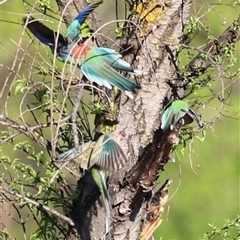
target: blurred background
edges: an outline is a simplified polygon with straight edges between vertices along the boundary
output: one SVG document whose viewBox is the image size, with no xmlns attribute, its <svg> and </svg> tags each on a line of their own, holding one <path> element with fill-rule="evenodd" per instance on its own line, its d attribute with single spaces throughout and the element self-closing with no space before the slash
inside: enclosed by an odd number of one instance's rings
<svg viewBox="0 0 240 240">
<path fill-rule="evenodd" d="M 216 80 L 209 88 L 198 92 L 197 98 L 203 103 L 198 109 L 205 123 L 209 123 L 214 119 L 215 123 L 209 126 L 205 132 L 204 140 L 201 132 L 198 133 L 199 138 L 195 138 L 193 142 L 188 142 L 186 148 L 179 146 L 175 152 L 175 162 L 167 164 L 164 172 L 158 181 L 160 185 L 167 179 L 172 179 L 173 183 L 170 188 L 170 198 L 166 206 L 162 224 L 154 235 L 156 239 L 171 240 L 202 239 L 204 232 L 211 230 L 208 224 L 212 224 L 221 227 L 226 219 L 234 219 L 240 212 L 240 174 L 240 158 L 239 154 L 240 134 L 239 122 L 240 118 L 239 93 L 239 76 L 232 80 L 218 81 L 219 77 L 216 72 Z M 0 84 L 2 89 L 10 70 L 15 70 L 19 68 L 18 64 L 23 53 L 19 52 L 19 61 L 13 62 L 18 50 L 18 45 L 26 47 L 30 40 L 29 36 L 25 33 L 23 37 L 22 17 L 26 15 L 27 10 L 35 1 L 24 2 L 17 0 L 0 5 L 0 29 L 1 33 L 0 44 L 1 73 Z M 198 32 L 190 46 L 203 46 L 209 38 L 209 33 L 214 38 L 223 32 L 239 15 L 239 6 L 228 0 L 223 1 L 195 1 L 191 12 L 206 29 Z M 97 19 L 101 19 L 100 26 L 109 21 L 116 19 L 115 12 L 115 1 L 105 0 L 104 4 L 97 9 Z M 0 101 L 1 113 L 7 106 L 9 115 L 13 119 L 18 118 L 20 111 L 19 105 L 23 96 L 15 94 L 5 106 L 5 101 Z M 35 39 L 35 45 L 28 48 L 27 55 L 36 56 L 42 64 L 51 52 L 42 46 Z M 225 97 L 230 93 L 222 110 L 222 102 L 217 99 L 210 101 L 213 93 L 209 90 L 213 90 L 216 95 L 224 89 Z M 16 152 L 11 152 L 12 146 L 5 145 L 3 151 L 13 157 L 25 158 L 24 153 Z M 240 68 L 239 58 L 240 54 L 240 45 L 238 42 L 234 56 L 238 59 L 231 69 L 237 72 Z M 26 64 L 20 66 L 19 77 L 27 77 L 29 69 Z M 105 29 L 110 38 L 114 39 L 114 25 Z M 16 231 L 16 223 L 12 221 L 4 224 L 12 227 Z M 181 64 L 186 64 L 188 60 L 182 53 L 181 58 Z M 58 11 L 55 2 L 51 1 L 52 10 Z M 34 81 L 48 81 L 38 76 Z M 54 28 L 54 19 L 47 25 Z M 24 115 L 31 125 L 31 116 Z M 2 99 L 6 100 L 8 92 L 4 92 Z M 2 215 L 0 221 L 10 221 Z M 25 61 L 32 61 L 29 56 L 25 56 Z M 66 28 L 63 23 L 60 28 L 64 32 Z M 45 122 L 39 113 L 39 120 Z M 37 54 L 40 48 L 41 57 Z M 16 239 L 24 239 L 19 235 Z M 7 89 L 11 86 L 9 80 Z M 193 100 L 192 94 L 188 99 Z M 15 78 L 13 73 L 10 79 Z M 39 150 L 45 151 L 38 146 Z M 219 119 L 214 118 L 219 115 Z M 221 115 L 219 113 L 221 107 Z"/>
</svg>

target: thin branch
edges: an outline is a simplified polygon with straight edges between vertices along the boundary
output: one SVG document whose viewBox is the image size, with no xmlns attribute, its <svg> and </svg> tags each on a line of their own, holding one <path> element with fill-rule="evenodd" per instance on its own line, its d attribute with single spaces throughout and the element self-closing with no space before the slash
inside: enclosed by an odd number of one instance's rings
<svg viewBox="0 0 240 240">
<path fill-rule="evenodd" d="M 31 204 L 35 205 L 38 209 L 46 211 L 58 217 L 67 222 L 70 226 L 74 226 L 74 222 L 69 218 L 65 216 L 57 211 L 44 205 L 37 202 L 36 201 L 24 196 L 21 194 L 15 192 L 11 190 L 3 188 L 4 187 L 0 186 L 0 193 L 4 194 L 6 193 L 14 196 L 24 200 L 29 204 Z M 21 204 L 20 202 L 20 205 L 25 205 L 25 203 Z"/>
<path fill-rule="evenodd" d="M 188 72 L 190 72 L 192 77 L 197 76 L 204 73 L 213 63 L 212 59 L 213 59 L 220 56 L 224 54 L 224 48 L 231 44 L 235 44 L 239 41 L 240 37 L 240 14 L 238 18 L 238 19 L 235 20 L 223 33 L 206 45 L 204 49 L 192 60 L 190 62 L 187 66 L 186 68 Z M 185 84 L 188 84 L 191 80 L 191 78 L 188 78 L 185 82 Z M 205 54 L 201 53 L 204 52 Z"/>
<path fill-rule="evenodd" d="M 7 139 L 9 140 L 12 139 L 18 135 L 18 134 L 21 133 L 29 137 L 33 140 L 37 142 L 44 147 L 48 147 L 50 146 L 50 142 L 48 140 L 44 140 L 36 130 L 38 129 L 42 129 L 50 126 L 50 123 L 41 124 L 34 126 L 27 126 L 21 125 L 10 119 L 2 115 L 0 115 L 0 124 L 7 127 L 10 127 L 18 131 L 19 133 L 11 136 L 12 137 Z M 64 122 L 69 119 L 70 116 L 67 116 L 60 121 L 63 122 Z M 54 121 L 54 123 L 55 125 L 59 123 L 59 121 Z"/>
</svg>

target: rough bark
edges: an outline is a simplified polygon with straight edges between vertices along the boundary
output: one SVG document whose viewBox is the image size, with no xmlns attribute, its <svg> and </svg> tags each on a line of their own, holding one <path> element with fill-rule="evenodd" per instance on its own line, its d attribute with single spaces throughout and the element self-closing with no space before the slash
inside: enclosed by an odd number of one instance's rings
<svg viewBox="0 0 240 240">
<path fill-rule="evenodd" d="M 136 95 L 134 100 L 127 100 L 123 95 L 118 109 L 115 113 L 114 120 L 106 119 L 110 116 L 99 116 L 95 123 L 100 125 L 105 117 L 105 124 L 125 132 L 125 136 L 121 145 L 129 160 L 127 166 L 118 173 L 109 177 L 108 185 L 112 201 L 113 214 L 112 239 L 149 239 L 152 233 L 161 222 L 160 218 L 167 198 L 167 191 L 171 181 L 168 181 L 154 194 L 156 182 L 165 165 L 169 160 L 169 155 L 173 146 L 178 143 L 178 131 L 174 131 L 163 133 L 160 128 L 160 117 L 164 108 L 169 101 L 173 100 L 176 95 L 183 96 L 182 90 L 174 91 L 171 87 L 171 81 L 176 86 L 183 85 L 183 80 L 178 77 L 177 67 L 176 47 L 179 43 L 188 17 L 192 1 L 190 0 L 177 0 L 172 2 L 168 1 L 163 7 L 164 13 L 160 21 L 152 23 L 148 23 L 144 26 L 147 33 L 144 37 L 135 38 L 136 34 L 139 36 L 139 32 L 135 30 L 126 43 L 130 44 L 137 57 L 132 52 L 128 59 L 135 59 L 134 64 L 136 68 L 141 69 L 146 73 L 140 80 L 141 88 Z M 91 178 L 91 176 L 88 172 L 79 182 L 78 187 L 80 191 L 78 198 L 74 201 L 72 211 L 70 215 L 76 225 L 69 229 L 69 240 L 78 239 L 84 240 L 95 239 L 108 239 L 104 232 L 105 226 L 105 213 L 97 201 L 100 195 L 97 188 Z M 193 71 L 197 58 L 189 63 L 188 71 Z M 66 0 L 56 1 L 61 6 L 66 5 Z M 234 40 L 239 39 L 239 31 Z M 204 69 L 209 67 L 209 63 L 205 64 Z M 70 11 L 69 14 L 76 14 Z"/>
</svg>

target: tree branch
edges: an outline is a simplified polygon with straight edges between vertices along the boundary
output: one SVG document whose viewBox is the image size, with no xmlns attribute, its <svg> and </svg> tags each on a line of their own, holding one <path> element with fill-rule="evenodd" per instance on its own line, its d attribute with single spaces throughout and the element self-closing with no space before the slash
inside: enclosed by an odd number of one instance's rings
<svg viewBox="0 0 240 240">
<path fill-rule="evenodd" d="M 74 225 L 73 221 L 69 218 L 65 216 L 59 212 L 57 212 L 57 211 L 37 202 L 36 201 L 24 196 L 23 195 L 8 189 L 6 189 L 1 186 L 0 187 L 0 193 L 3 194 L 11 194 L 9 195 L 17 197 L 25 201 L 27 202 L 18 205 L 25 205 L 26 203 L 35 205 L 38 209 L 41 209 L 58 217 L 67 222 L 70 226 L 74 226 Z"/>
<path fill-rule="evenodd" d="M 216 57 L 221 57 L 224 53 L 224 48 L 232 44 L 236 44 L 239 41 L 240 37 L 240 14 L 238 18 L 220 35 L 215 39 L 208 43 L 200 53 L 193 59 L 190 62 L 186 67 L 187 71 L 191 74 L 190 75 L 186 81 L 185 79 L 184 85 L 186 85 L 191 81 L 192 77 L 198 76 L 201 75 L 206 72 L 207 69 L 212 66 L 214 61 Z M 201 53 L 204 52 L 205 54 Z"/>
</svg>

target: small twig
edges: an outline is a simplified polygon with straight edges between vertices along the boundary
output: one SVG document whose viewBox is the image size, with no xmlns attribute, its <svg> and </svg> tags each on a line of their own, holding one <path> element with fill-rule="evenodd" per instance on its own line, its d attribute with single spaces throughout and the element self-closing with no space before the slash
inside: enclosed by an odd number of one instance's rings
<svg viewBox="0 0 240 240">
<path fill-rule="evenodd" d="M 6 117 L 2 115 L 0 115 L 0 125 L 10 127 L 18 131 L 19 133 L 15 134 L 8 138 L 6 139 L 10 140 L 17 136 L 20 133 L 21 133 L 29 137 L 40 144 L 44 147 L 50 146 L 50 142 L 46 140 L 45 140 L 35 131 L 38 129 L 40 129 L 45 128 L 50 126 L 50 123 L 41 124 L 34 126 L 30 127 L 26 125 L 27 126 L 21 125 L 19 124 L 9 118 Z M 61 119 L 61 122 L 65 122 L 70 117 L 66 117 L 63 119 Z M 54 125 L 55 124 L 59 123 L 59 121 L 54 121 Z M 1 144 L 3 143 L 2 141 Z"/>
<path fill-rule="evenodd" d="M 191 72 L 191 76 L 199 75 L 199 73 L 203 73 L 212 65 L 212 61 L 210 60 L 214 59 L 214 57 L 223 55 L 224 51 L 223 52 L 224 48 L 230 44 L 235 44 L 239 41 L 240 37 L 240 15 L 224 32 L 215 39 L 208 43 L 203 50 L 204 53 L 208 55 L 208 58 L 204 58 L 206 57 L 202 55 L 202 51 L 192 60 L 190 62 L 186 67 L 187 71 Z M 189 77 L 187 82 L 191 82 L 191 77 L 190 79 Z"/>
<path fill-rule="evenodd" d="M 75 149 L 78 150 L 79 146 L 78 130 L 77 127 L 77 120 L 78 108 L 80 104 L 82 96 L 82 92 L 84 88 L 84 86 L 80 84 L 79 85 L 76 91 L 76 97 L 73 106 L 71 114 L 72 127 L 74 143 L 75 145 Z"/>
<path fill-rule="evenodd" d="M 37 202 L 36 201 L 24 196 L 23 195 L 8 189 L 6 189 L 1 186 L 0 187 L 0 193 L 6 194 L 4 193 L 10 194 L 24 200 L 29 204 L 31 203 L 31 204 L 35 205 L 38 209 L 46 211 L 56 216 L 69 223 L 70 226 L 74 226 L 74 222 L 69 218 L 65 216 L 57 211 L 44 205 Z"/>
</svg>

